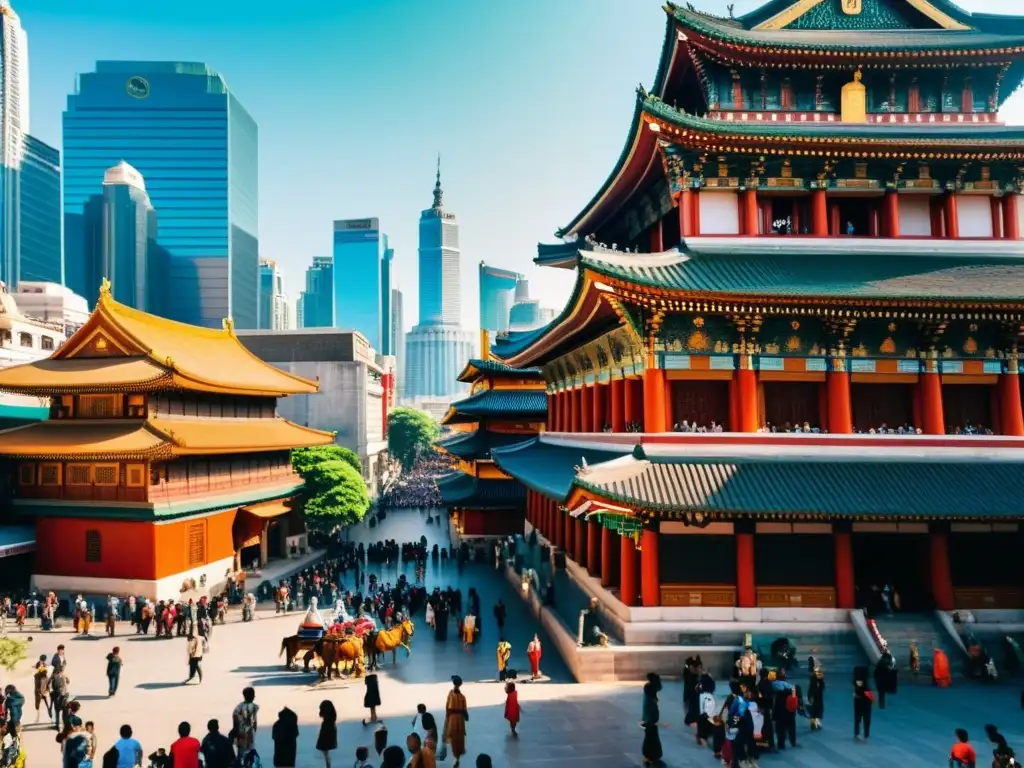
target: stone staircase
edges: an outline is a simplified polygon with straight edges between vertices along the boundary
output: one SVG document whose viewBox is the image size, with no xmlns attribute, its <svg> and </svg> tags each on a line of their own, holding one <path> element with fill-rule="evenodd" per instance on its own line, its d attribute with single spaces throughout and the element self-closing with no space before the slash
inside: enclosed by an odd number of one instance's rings
<svg viewBox="0 0 1024 768">
<path fill-rule="evenodd" d="M 884 616 L 876 618 L 877 628 L 887 643 L 901 674 L 900 682 L 912 679 L 910 672 L 910 644 L 916 643 L 919 651 L 921 667 L 919 678 L 924 682 L 931 683 L 932 652 L 936 647 L 945 652 L 949 660 L 951 674 L 956 678 L 965 678 L 965 655 L 961 649 L 931 614 L 900 614 L 892 616 Z"/>
<path fill-rule="evenodd" d="M 790 673 L 798 682 L 811 674 L 807 664 L 809 656 L 813 656 L 817 664 L 823 667 L 827 679 L 837 675 L 843 679 L 850 678 L 856 665 L 868 665 L 868 660 L 853 629 L 828 633 L 804 634 L 791 633 L 786 637 L 796 647 L 798 666 L 796 671 Z M 778 636 L 760 635 L 756 634 L 751 638 L 755 648 L 759 647 L 767 658 L 771 644 Z M 769 663 L 766 657 L 763 662 Z"/>
</svg>

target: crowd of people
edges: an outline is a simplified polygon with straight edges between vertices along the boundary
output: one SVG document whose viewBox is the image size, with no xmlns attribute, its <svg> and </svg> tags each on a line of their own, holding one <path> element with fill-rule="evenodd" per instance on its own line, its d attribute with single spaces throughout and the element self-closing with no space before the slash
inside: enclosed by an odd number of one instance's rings
<svg viewBox="0 0 1024 768">
<path fill-rule="evenodd" d="M 441 499 L 437 484 L 437 478 L 453 470 L 452 460 L 450 456 L 434 453 L 420 458 L 410 470 L 395 475 L 382 491 L 379 502 L 380 508 L 435 508 L 441 506 Z"/>
</svg>

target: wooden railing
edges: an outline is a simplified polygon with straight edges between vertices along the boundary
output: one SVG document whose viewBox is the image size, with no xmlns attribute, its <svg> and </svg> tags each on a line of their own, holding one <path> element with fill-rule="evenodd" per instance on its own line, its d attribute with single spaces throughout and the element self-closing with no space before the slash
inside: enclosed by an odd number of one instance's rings
<svg viewBox="0 0 1024 768">
<path fill-rule="evenodd" d="M 957 609 L 1020 609 L 1024 604 L 1024 589 L 1011 587 L 967 587 L 963 588 L 954 588 L 954 604 Z"/>
<path fill-rule="evenodd" d="M 728 585 L 674 584 L 661 585 L 661 606 L 666 607 L 732 607 L 736 605 L 736 587 Z"/>
<path fill-rule="evenodd" d="M 830 587 L 772 586 L 758 586 L 756 590 L 756 606 L 765 608 L 774 607 L 813 608 L 834 608 L 836 604 L 835 588 Z"/>
</svg>

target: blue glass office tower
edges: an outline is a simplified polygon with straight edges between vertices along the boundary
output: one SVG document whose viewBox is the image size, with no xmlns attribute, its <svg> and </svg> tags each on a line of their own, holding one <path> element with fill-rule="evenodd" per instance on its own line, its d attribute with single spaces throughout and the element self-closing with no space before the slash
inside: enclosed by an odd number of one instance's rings
<svg viewBox="0 0 1024 768">
<path fill-rule="evenodd" d="M 305 275 L 306 287 L 300 296 L 301 304 L 301 313 L 297 313 L 302 328 L 333 327 L 333 256 L 318 256 L 313 258 L 313 263 L 307 270 Z"/>
<path fill-rule="evenodd" d="M 93 72 L 80 75 L 77 91 L 69 96 L 63 122 L 65 243 L 65 276 L 68 287 L 93 300 L 98 288 L 85 273 L 83 208 L 103 180 L 104 171 L 124 159 L 145 177 L 148 194 L 160 217 L 158 240 L 169 256 L 168 278 L 165 287 L 169 314 L 175 320 L 219 328 L 224 317 L 232 317 L 238 328 L 257 328 L 258 318 L 258 128 L 219 74 L 202 63 L 100 61 Z"/>
<path fill-rule="evenodd" d="M 61 189 L 61 162 L 60 151 L 29 135 L 25 135 L 25 149 L 20 176 L 20 262 L 17 281 L 39 281 L 63 284 Z"/>
<path fill-rule="evenodd" d="M 484 262 L 479 262 L 479 273 L 480 329 L 501 332 L 509 330 L 509 313 L 513 303 L 513 293 L 522 275 L 515 272 L 486 265 Z"/>
<path fill-rule="evenodd" d="M 382 322 L 382 266 L 384 254 L 388 249 L 386 236 L 380 232 L 379 219 L 374 218 L 334 221 L 333 259 L 334 263 L 334 327 L 347 330 L 356 330 L 363 334 L 377 352 L 382 351 L 382 329 L 388 325 Z"/>
<path fill-rule="evenodd" d="M 387 240 L 386 235 L 384 239 L 385 248 L 381 265 L 381 347 L 378 352 L 383 355 L 395 355 L 394 338 L 394 317 L 393 306 L 394 276 L 393 271 L 394 249 L 387 246 Z"/>
</svg>

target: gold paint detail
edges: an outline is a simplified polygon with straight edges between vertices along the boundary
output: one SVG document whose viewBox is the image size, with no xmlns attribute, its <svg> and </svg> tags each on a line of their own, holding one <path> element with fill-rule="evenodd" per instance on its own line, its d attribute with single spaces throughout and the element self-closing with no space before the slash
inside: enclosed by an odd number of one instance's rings
<svg viewBox="0 0 1024 768">
<path fill-rule="evenodd" d="M 844 14 L 852 16 L 858 15 L 863 11 L 862 0 L 842 0 L 842 10 Z"/>
<path fill-rule="evenodd" d="M 854 79 L 842 87 L 841 96 L 841 121 L 845 123 L 867 123 L 866 88 L 862 82 L 862 73 L 859 68 L 854 74 Z"/>
<path fill-rule="evenodd" d="M 691 333 L 687 340 L 687 346 L 690 351 L 705 352 L 709 350 L 711 345 L 710 339 L 707 333 L 698 330 Z"/>
<path fill-rule="evenodd" d="M 795 3 L 775 16 L 756 26 L 753 30 L 760 31 L 775 31 L 783 29 L 791 24 L 809 11 L 821 4 L 825 0 L 798 0 Z"/>
<path fill-rule="evenodd" d="M 868 351 L 864 344 L 860 342 L 852 351 L 852 357 L 859 357 L 863 358 L 868 356 Z"/>
<path fill-rule="evenodd" d="M 786 343 L 786 351 L 790 353 L 796 353 L 801 351 L 802 347 L 802 342 L 798 336 L 794 335 L 789 338 Z"/>
<path fill-rule="evenodd" d="M 934 7 L 929 0 L 907 0 L 908 4 L 946 30 L 961 31 L 969 31 L 971 27 L 962 24 L 943 12 Z"/>
<path fill-rule="evenodd" d="M 966 354 L 973 355 L 978 352 L 978 345 L 975 339 L 969 336 L 965 341 L 963 346 L 963 350 Z"/>
<path fill-rule="evenodd" d="M 896 344 L 892 337 L 887 337 L 881 344 L 879 350 L 883 354 L 896 354 Z"/>
</svg>

